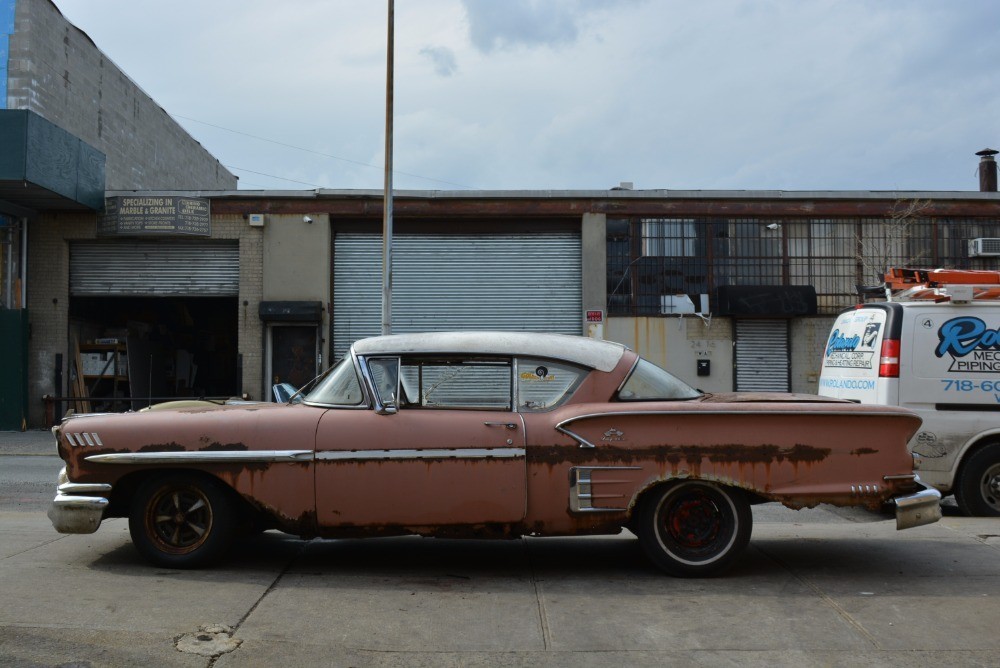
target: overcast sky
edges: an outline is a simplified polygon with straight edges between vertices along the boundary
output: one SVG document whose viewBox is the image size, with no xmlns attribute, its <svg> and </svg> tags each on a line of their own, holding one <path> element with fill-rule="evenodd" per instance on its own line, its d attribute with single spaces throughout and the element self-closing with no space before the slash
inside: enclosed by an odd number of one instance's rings
<svg viewBox="0 0 1000 668">
<path fill-rule="evenodd" d="M 397 189 L 605 189 L 629 180 L 637 189 L 758 190 L 978 190 L 976 150 L 1000 147 L 1000 2 L 989 0 L 396 0 L 394 184 Z M 142 88 L 251 189 L 383 188 L 387 2 L 380 0 L 54 0 L 61 11 Z"/>
</svg>

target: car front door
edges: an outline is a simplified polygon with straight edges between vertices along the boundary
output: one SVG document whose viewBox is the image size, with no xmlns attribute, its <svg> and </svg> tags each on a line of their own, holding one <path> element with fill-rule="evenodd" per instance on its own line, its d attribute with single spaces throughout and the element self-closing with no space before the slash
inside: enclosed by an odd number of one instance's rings
<svg viewBox="0 0 1000 668">
<path fill-rule="evenodd" d="M 525 431 L 523 421 L 512 409 L 512 362 L 508 359 L 407 358 L 381 357 L 359 360 L 375 406 L 366 410 L 329 410 L 320 421 L 317 432 L 316 473 L 317 520 L 321 526 L 416 527 L 519 522 L 526 514 Z"/>
</svg>

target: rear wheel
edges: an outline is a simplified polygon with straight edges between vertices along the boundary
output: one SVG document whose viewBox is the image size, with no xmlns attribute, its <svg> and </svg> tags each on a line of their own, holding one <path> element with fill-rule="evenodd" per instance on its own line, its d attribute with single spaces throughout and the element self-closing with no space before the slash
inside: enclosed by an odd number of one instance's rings
<svg viewBox="0 0 1000 668">
<path fill-rule="evenodd" d="M 646 554 L 659 568 L 672 575 L 682 577 L 701 577 L 716 574 L 731 565 L 748 543 L 752 528 L 752 516 L 749 503 L 741 490 L 698 480 L 676 482 L 653 491 L 641 508 L 637 529 L 640 542 Z"/>
<path fill-rule="evenodd" d="M 966 460 L 962 466 L 953 491 L 959 508 L 964 514 L 972 516 L 1000 516 L 1000 444 L 991 444 L 976 451 Z"/>
<path fill-rule="evenodd" d="M 235 506 L 226 489 L 210 478 L 183 474 L 172 474 L 145 481 L 137 491 L 129 518 L 130 533 L 134 544 L 142 556 L 156 565 L 172 568 L 195 568 L 209 565 L 222 557 L 231 544 L 238 524 Z"/>
</svg>

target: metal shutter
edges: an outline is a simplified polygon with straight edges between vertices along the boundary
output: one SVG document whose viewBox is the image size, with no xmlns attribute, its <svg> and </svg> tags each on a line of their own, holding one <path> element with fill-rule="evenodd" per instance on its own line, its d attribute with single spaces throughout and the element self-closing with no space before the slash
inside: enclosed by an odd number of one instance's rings
<svg viewBox="0 0 1000 668">
<path fill-rule="evenodd" d="M 70 242 L 70 291 L 73 296 L 239 296 L 239 243 L 235 241 L 170 242 L 158 241 L 124 241 Z"/>
<path fill-rule="evenodd" d="M 787 392 L 790 388 L 789 331 L 788 321 L 784 319 L 736 319 L 735 324 L 735 375 L 737 391 L 772 391 Z"/>
<path fill-rule="evenodd" d="M 579 335 L 582 331 L 581 241 L 578 233 L 467 235 L 394 235 L 393 240 L 392 333 L 461 330 L 541 331 Z M 357 339 L 381 333 L 382 263 L 382 239 L 380 234 L 344 233 L 336 235 L 334 258 L 334 301 L 333 356 L 338 360 Z"/>
</svg>

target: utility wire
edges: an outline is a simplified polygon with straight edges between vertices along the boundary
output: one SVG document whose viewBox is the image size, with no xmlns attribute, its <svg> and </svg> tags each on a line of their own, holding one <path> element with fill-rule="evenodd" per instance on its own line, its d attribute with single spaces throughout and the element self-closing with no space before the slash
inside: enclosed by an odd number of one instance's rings
<svg viewBox="0 0 1000 668">
<path fill-rule="evenodd" d="M 383 170 L 383 167 L 314 150 L 262 137 L 178 114 L 170 114 L 176 119 L 182 119 L 261 141 L 321 156 L 356 165 L 374 169 Z M 469 186 L 397 170 L 393 170 L 394 173 L 424 180 L 453 186 L 465 189 L 473 189 Z M 326 187 L 283 178 L 249 170 L 242 170 L 252 173 L 297 183 L 301 183 L 319 188 Z"/>
<path fill-rule="evenodd" d="M 224 165 L 227 169 L 236 170 L 249 173 L 268 177 L 293 183 L 309 186 L 316 188 L 324 188 L 325 186 L 296 180 L 251 170 L 240 167 L 229 165 Z"/>
</svg>

